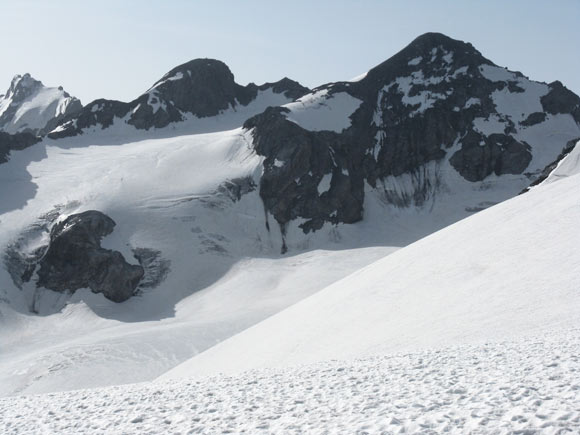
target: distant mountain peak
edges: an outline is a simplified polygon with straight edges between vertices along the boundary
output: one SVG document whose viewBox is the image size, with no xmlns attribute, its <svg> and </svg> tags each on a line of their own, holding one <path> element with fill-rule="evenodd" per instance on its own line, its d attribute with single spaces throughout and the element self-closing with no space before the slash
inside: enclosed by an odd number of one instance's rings
<svg viewBox="0 0 580 435">
<path fill-rule="evenodd" d="M 0 95 L 0 130 L 11 134 L 24 132 L 42 135 L 53 129 L 65 116 L 79 111 L 83 107 L 79 100 L 69 95 L 61 86 L 53 88 L 44 86 L 42 82 L 33 78 L 29 73 L 14 76 L 5 95 Z"/>
<path fill-rule="evenodd" d="M 325 224 L 352 223 L 362 219 L 366 186 L 371 186 L 384 202 L 400 207 L 431 207 L 441 193 L 458 183 L 454 178 L 457 174 L 467 183 L 485 183 L 488 177 L 510 176 L 514 184 L 527 185 L 558 155 L 569 140 L 577 138 L 580 130 L 580 98 L 559 84 L 535 83 L 519 73 L 497 66 L 469 44 L 438 33 L 428 33 L 418 37 L 395 55 L 356 80 L 322 85 L 293 103 L 281 108 L 272 108 L 246 122 L 243 126 L 252 131 L 256 151 L 265 157 L 260 193 L 266 208 L 280 224 L 282 233 L 291 220 L 302 219 L 300 227 L 306 233 L 320 229 Z M 449 177 L 449 168 L 457 173 Z M 558 130 L 557 136 L 546 133 Z M 291 158 L 292 164 L 281 164 Z M 478 204 L 469 210 L 481 209 Z"/>
<path fill-rule="evenodd" d="M 198 58 L 180 65 L 172 69 L 157 81 L 143 94 L 129 103 L 107 100 L 98 100 L 91 103 L 77 116 L 65 119 L 51 134 L 51 139 L 82 134 L 83 129 L 99 126 L 103 129 L 112 125 L 116 120 L 130 125 L 141 130 L 148 130 L 152 128 L 163 128 L 173 123 L 177 123 L 194 118 L 199 119 L 213 117 L 229 112 L 247 111 L 249 117 L 261 112 L 270 105 L 284 104 L 306 93 L 310 90 L 287 78 L 274 83 L 266 83 L 259 86 L 253 83 L 243 86 L 236 83 L 233 73 L 225 63 L 216 59 Z M 259 96 L 270 89 L 275 98 L 262 95 L 261 102 L 257 101 Z M 241 119 L 236 125 L 228 125 L 230 129 L 241 125 L 245 119 Z"/>
<path fill-rule="evenodd" d="M 5 98 L 12 98 L 15 100 L 20 100 L 24 99 L 30 95 L 38 89 L 43 87 L 42 82 L 34 79 L 29 73 L 26 73 L 22 75 L 15 75 L 12 80 L 10 86 L 5 95 Z"/>
<path fill-rule="evenodd" d="M 360 82 L 382 82 L 385 78 L 392 79 L 410 74 L 413 71 L 422 70 L 441 74 L 445 71 L 449 71 L 453 68 L 466 67 L 474 67 L 482 65 L 488 65 L 495 66 L 495 64 L 485 57 L 471 44 L 460 40 L 456 40 L 440 33 L 431 32 L 419 36 L 404 48 L 393 56 L 370 70 Z"/>
</svg>

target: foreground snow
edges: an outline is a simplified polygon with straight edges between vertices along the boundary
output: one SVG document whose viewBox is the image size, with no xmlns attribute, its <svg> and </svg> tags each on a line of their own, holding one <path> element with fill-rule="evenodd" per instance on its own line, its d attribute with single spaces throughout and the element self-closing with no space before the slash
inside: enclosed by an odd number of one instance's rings
<svg viewBox="0 0 580 435">
<path fill-rule="evenodd" d="M 333 361 L 283 370 L 264 369 L 233 377 L 221 376 L 203 379 L 129 385 L 35 396 L 24 396 L 0 399 L 0 433 L 52 433 L 67 434 L 98 433 L 361 433 L 509 433 L 520 431 L 549 434 L 580 431 L 580 356 L 580 330 L 573 329 L 476 346 L 459 346 L 391 356 L 382 356 L 348 362 Z"/>
<path fill-rule="evenodd" d="M 166 374 L 165 378 L 238 372 L 249 369 L 309 363 L 336 358 L 353 358 L 380 353 L 406 352 L 427 347 L 463 344 L 500 339 L 557 327 L 578 327 L 580 316 L 580 234 L 577 226 L 580 221 L 579 192 L 580 175 L 572 175 L 544 185 L 441 230 L 366 267 L 195 357 Z"/>
</svg>

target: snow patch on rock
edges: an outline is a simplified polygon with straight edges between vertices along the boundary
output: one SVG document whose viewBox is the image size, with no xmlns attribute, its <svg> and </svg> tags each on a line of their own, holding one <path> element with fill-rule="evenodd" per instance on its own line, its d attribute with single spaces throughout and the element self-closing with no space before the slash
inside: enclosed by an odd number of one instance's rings
<svg viewBox="0 0 580 435">
<path fill-rule="evenodd" d="M 296 101 L 283 106 L 291 111 L 286 115 L 287 119 L 310 131 L 320 131 L 325 130 L 337 132 L 339 133 L 350 127 L 351 123 L 350 117 L 359 107 L 362 101 L 345 92 L 329 93 L 329 89 L 323 89 L 300 98 Z"/>
</svg>

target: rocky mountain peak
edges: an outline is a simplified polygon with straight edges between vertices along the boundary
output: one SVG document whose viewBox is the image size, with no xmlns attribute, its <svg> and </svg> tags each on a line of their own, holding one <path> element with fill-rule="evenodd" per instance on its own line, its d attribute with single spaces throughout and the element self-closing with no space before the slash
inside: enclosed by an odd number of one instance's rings
<svg viewBox="0 0 580 435">
<path fill-rule="evenodd" d="M 208 85 L 214 85 L 215 82 L 234 82 L 234 75 L 226 64 L 219 60 L 207 58 L 198 58 L 187 62 L 174 68 L 167 73 L 158 81 L 153 85 L 153 89 L 160 84 L 170 81 L 176 81 L 187 76 L 192 79 L 192 83 L 199 86 Z"/>
<path fill-rule="evenodd" d="M 325 223 L 350 223 L 362 219 L 366 185 L 371 187 L 383 202 L 399 207 L 423 207 L 434 202 L 439 192 L 452 191 L 458 183 L 466 183 L 468 189 L 486 188 L 487 177 L 510 176 L 512 185 L 528 185 L 552 159 L 556 158 L 569 141 L 580 136 L 580 99 L 557 82 L 550 84 L 532 81 L 522 74 L 497 66 L 469 44 L 438 33 L 428 33 L 418 37 L 396 55 L 375 67 L 359 80 L 322 85 L 292 104 L 270 110 L 247 121 L 245 127 L 252 130 L 256 151 L 265 157 L 260 192 L 265 205 L 281 226 L 282 234 L 290 221 L 302 218 L 301 228 L 306 232 L 320 229 Z M 557 138 L 546 133 L 555 129 L 561 133 Z"/>
<path fill-rule="evenodd" d="M 235 99 L 241 87 L 235 83 L 234 76 L 225 63 L 212 59 L 195 59 L 173 69 L 156 82 L 147 93 L 171 104 L 181 112 L 188 112 L 200 117 L 214 116 L 231 105 L 235 105 Z"/>
<path fill-rule="evenodd" d="M 110 100 L 97 100 L 87 105 L 81 113 L 63 121 L 49 136 L 54 139 L 81 134 L 84 129 L 99 126 L 103 130 L 116 122 L 125 123 L 141 130 L 148 130 L 152 128 L 163 128 L 173 123 L 218 116 L 228 112 L 248 112 L 247 117 L 239 120 L 237 124 L 227 125 L 228 130 L 242 124 L 245 119 L 263 111 L 267 106 L 284 104 L 310 91 L 293 80 L 285 78 L 275 83 L 267 83 L 259 86 L 253 83 L 243 86 L 236 83 L 232 72 L 224 62 L 213 59 L 204 58 L 192 60 L 174 68 L 167 73 L 142 95 L 128 103 Z M 259 101 L 260 92 L 272 90 L 276 97 Z"/>
<path fill-rule="evenodd" d="M 461 68 L 475 68 L 481 65 L 490 65 L 494 67 L 494 63 L 487 59 L 469 43 L 453 39 L 440 33 L 425 33 L 414 40 L 395 55 L 373 68 L 368 73 L 355 87 L 362 88 L 371 88 L 365 90 L 373 92 L 385 82 L 394 80 L 398 77 L 408 76 L 415 72 L 420 71 L 426 76 L 443 76 Z"/>
<path fill-rule="evenodd" d="M 481 53 L 473 47 L 472 43 L 457 40 L 438 32 L 428 32 L 419 36 L 406 46 L 401 52 L 407 52 L 414 51 L 418 54 L 430 54 L 434 48 L 439 48 L 448 52 L 455 52 L 469 54 L 475 56 L 481 56 Z"/>
<path fill-rule="evenodd" d="M 28 72 L 23 75 L 16 75 L 12 80 L 9 88 L 6 93 L 4 97 L 6 99 L 11 99 L 14 101 L 21 101 L 25 99 L 34 93 L 39 89 L 44 87 L 41 81 L 35 80 Z"/>
<path fill-rule="evenodd" d="M 56 88 L 44 86 L 42 82 L 33 78 L 30 74 L 16 75 L 12 80 L 6 94 L 0 97 L 0 130 L 11 134 L 20 133 L 30 133 L 36 135 L 43 135 L 50 131 L 66 116 L 80 111 L 82 105 L 79 100 L 71 96 L 60 86 Z"/>
</svg>

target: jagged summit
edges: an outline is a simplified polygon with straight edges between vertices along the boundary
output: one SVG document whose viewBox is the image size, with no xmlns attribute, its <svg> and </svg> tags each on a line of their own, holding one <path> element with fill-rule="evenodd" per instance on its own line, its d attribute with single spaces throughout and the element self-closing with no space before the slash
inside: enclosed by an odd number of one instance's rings
<svg viewBox="0 0 580 435">
<path fill-rule="evenodd" d="M 260 192 L 265 205 L 284 229 L 293 220 L 302 219 L 301 228 L 306 232 L 319 230 L 326 223 L 351 223 L 363 219 L 366 190 L 369 185 L 387 203 L 403 208 L 433 206 L 440 192 L 453 191 L 460 182 L 455 177 L 474 183 L 484 183 L 488 177 L 515 176 L 524 188 L 538 176 L 546 165 L 557 157 L 569 141 L 580 137 L 580 98 L 558 83 L 547 84 L 530 80 L 522 74 L 497 66 L 469 44 L 438 33 L 428 33 L 418 37 L 400 52 L 353 81 L 332 83 L 315 88 L 313 92 L 282 108 L 273 108 L 247 121 L 245 126 L 252 131 L 257 152 L 265 157 Z M 477 204 L 469 209 L 481 210 Z"/>
<path fill-rule="evenodd" d="M 54 88 L 45 87 L 42 82 L 33 78 L 30 73 L 16 75 L 12 80 L 6 94 L 0 96 L 0 130 L 10 134 L 21 133 L 31 133 L 37 135 L 42 135 L 53 129 L 65 116 L 78 112 L 82 107 L 79 100 L 65 92 L 62 87 Z"/>
<path fill-rule="evenodd" d="M 269 83 L 259 86 L 252 83 L 244 87 L 236 83 L 232 72 L 226 64 L 218 60 L 205 58 L 192 60 L 174 68 L 167 73 L 142 95 L 129 103 L 100 99 L 88 104 L 82 112 L 65 120 L 48 136 L 54 139 L 82 134 L 83 130 L 96 127 L 106 129 L 116 122 L 120 124 L 126 123 L 140 130 L 148 130 L 152 128 L 163 128 L 173 123 L 215 117 L 229 112 L 239 112 L 235 122 L 223 126 L 225 130 L 242 124 L 245 119 L 263 111 L 266 107 L 286 103 L 310 91 L 298 83 L 286 78 L 274 83 Z M 242 119 L 237 119 L 244 113 L 248 114 Z"/>
<path fill-rule="evenodd" d="M 16 75 L 12 80 L 10 86 L 8 90 L 4 96 L 6 98 L 11 98 L 15 101 L 21 101 L 26 98 L 37 89 L 43 87 L 43 83 L 31 77 L 30 73 L 26 73 L 23 75 Z"/>
</svg>

